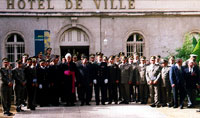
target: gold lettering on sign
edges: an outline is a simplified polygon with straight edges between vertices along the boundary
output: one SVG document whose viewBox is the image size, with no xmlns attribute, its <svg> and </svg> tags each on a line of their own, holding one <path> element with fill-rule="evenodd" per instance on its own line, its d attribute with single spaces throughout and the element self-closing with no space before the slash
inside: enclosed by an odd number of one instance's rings
<svg viewBox="0 0 200 118">
<path fill-rule="evenodd" d="M 44 0 L 38 0 L 38 9 L 45 9 L 44 5 L 43 7 L 44 1 Z"/>
<path fill-rule="evenodd" d="M 129 0 L 129 9 L 135 9 L 135 0 Z"/>
<path fill-rule="evenodd" d="M 54 9 L 54 5 L 52 8 L 51 5 L 51 0 L 47 0 L 48 2 L 48 9 Z"/>
<path fill-rule="evenodd" d="M 117 5 L 115 8 L 114 5 L 114 0 L 111 0 L 111 9 L 117 9 Z"/>
<path fill-rule="evenodd" d="M 100 7 L 101 0 L 93 0 L 96 6 L 96 9 L 99 9 Z"/>
<path fill-rule="evenodd" d="M 19 0 L 18 3 L 18 8 L 20 9 L 24 9 L 26 5 L 26 4 L 24 0 Z"/>
<path fill-rule="evenodd" d="M 73 6 L 73 4 L 71 0 L 65 0 L 66 2 L 66 9 L 71 9 Z M 70 6 L 69 7 L 69 5 L 70 5 Z"/>
<path fill-rule="evenodd" d="M 15 9 L 14 6 L 14 0 L 7 0 L 7 9 Z"/>
<path fill-rule="evenodd" d="M 81 3 L 82 5 L 82 0 L 76 0 L 76 9 L 82 9 Z"/>
<path fill-rule="evenodd" d="M 126 9 L 126 6 L 123 7 L 123 0 L 120 0 L 120 9 Z"/>
<path fill-rule="evenodd" d="M 30 1 L 30 9 L 33 9 L 33 2 L 35 2 L 35 0 L 28 0 L 29 3 Z"/>
<path fill-rule="evenodd" d="M 104 0 L 105 8 L 106 10 L 107 8 L 107 1 L 109 0 Z"/>
</svg>

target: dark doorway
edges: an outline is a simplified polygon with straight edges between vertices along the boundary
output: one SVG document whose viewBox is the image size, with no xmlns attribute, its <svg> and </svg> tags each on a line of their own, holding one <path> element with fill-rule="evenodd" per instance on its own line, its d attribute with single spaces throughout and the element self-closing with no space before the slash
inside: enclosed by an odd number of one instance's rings
<svg viewBox="0 0 200 118">
<path fill-rule="evenodd" d="M 81 58 L 81 54 L 83 54 L 87 56 L 89 56 L 89 46 L 62 46 L 60 47 L 61 51 L 61 57 L 63 57 L 68 53 L 70 53 L 72 56 L 76 54 L 78 57 L 79 60 Z"/>
</svg>

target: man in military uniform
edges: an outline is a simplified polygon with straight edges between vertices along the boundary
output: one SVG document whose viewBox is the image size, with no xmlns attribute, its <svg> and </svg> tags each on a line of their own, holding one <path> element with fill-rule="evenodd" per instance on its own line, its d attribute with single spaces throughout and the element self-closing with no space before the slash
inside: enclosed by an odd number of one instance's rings
<svg viewBox="0 0 200 118">
<path fill-rule="evenodd" d="M 49 100 L 49 96 L 48 92 L 49 88 L 49 79 L 47 77 L 46 63 L 45 60 L 40 60 L 40 65 L 37 69 L 36 74 L 37 72 L 37 78 L 39 90 L 38 93 L 39 91 L 38 96 L 38 102 L 41 108 L 42 107 L 47 106 L 49 105 L 49 101 L 47 100 Z"/>
<path fill-rule="evenodd" d="M 100 99 L 99 92 L 101 89 L 101 104 L 104 105 L 105 105 L 106 100 L 107 98 L 106 99 L 107 94 L 107 90 L 106 86 L 108 83 L 108 75 L 107 71 L 108 72 L 107 64 L 105 61 L 104 63 L 102 58 L 103 54 L 99 54 L 97 58 L 97 79 L 96 77 L 93 81 L 95 89 L 95 95 L 96 105 L 99 105 Z"/>
<path fill-rule="evenodd" d="M 160 65 L 161 65 L 161 57 L 162 56 L 158 55 L 157 54 L 155 64 Z"/>
<path fill-rule="evenodd" d="M 4 115 L 9 116 L 13 115 L 14 114 L 10 112 L 11 104 L 11 99 L 12 93 L 13 83 L 14 81 L 12 77 L 12 72 L 9 66 L 10 66 L 10 64 L 7 58 L 3 58 L 2 61 L 2 68 L 0 70 L 1 78 L 0 76 L 1 82 L 1 103 L 3 107 L 3 111 Z"/>
<path fill-rule="evenodd" d="M 13 69 L 12 74 L 13 72 L 13 78 L 15 81 L 15 87 L 16 103 L 16 107 L 17 105 L 16 111 L 18 112 L 23 111 L 25 111 L 21 109 L 21 105 L 22 105 L 24 99 L 24 95 L 26 84 L 27 82 L 25 78 L 24 69 L 22 67 L 22 62 L 21 60 L 17 60 L 17 67 Z"/>
<path fill-rule="evenodd" d="M 61 75 L 60 69 L 58 64 L 59 58 L 52 58 L 51 61 L 48 72 L 49 77 L 48 75 L 48 77 L 50 85 L 49 92 L 50 90 L 49 94 L 50 98 L 50 104 L 54 106 L 58 106 L 59 104 L 59 95 L 60 89 Z"/>
<path fill-rule="evenodd" d="M 147 82 L 149 86 L 150 93 L 151 103 L 153 103 L 149 106 L 153 107 L 157 106 L 158 107 L 160 106 L 159 101 L 160 103 L 159 98 L 160 94 L 158 93 L 160 93 L 159 88 L 160 81 L 161 71 L 161 67 L 159 65 L 155 64 L 155 61 L 156 57 L 154 56 L 153 55 L 150 59 L 151 62 L 149 63 L 152 63 L 148 66 L 147 67 L 146 72 L 146 76 Z"/>
<path fill-rule="evenodd" d="M 130 91 L 129 93 L 130 89 L 130 84 L 132 84 L 132 69 L 131 65 L 127 63 L 127 57 L 124 56 L 121 58 L 122 62 L 119 66 L 120 70 L 121 77 L 120 75 L 121 79 L 120 84 L 121 88 L 121 92 L 123 100 L 123 101 L 119 103 L 122 104 L 129 104 L 130 100 Z"/>
<path fill-rule="evenodd" d="M 92 79 L 93 80 L 97 79 L 97 68 L 98 66 L 97 66 L 97 63 L 95 59 L 95 54 L 92 54 L 90 55 L 90 61 L 89 61 L 89 65 L 90 65 L 90 75 Z M 92 94 L 93 94 L 93 85 L 90 92 L 90 102 L 92 98 Z M 93 84 L 94 85 L 94 84 Z"/>
<path fill-rule="evenodd" d="M 146 65 L 147 67 L 146 62 L 146 57 L 143 57 L 143 55 L 140 59 L 140 63 L 138 68 L 139 68 L 140 77 L 139 80 L 139 84 L 140 90 L 139 88 L 140 92 L 140 100 L 141 104 L 147 104 L 148 100 L 148 88 L 146 78 Z"/>
<path fill-rule="evenodd" d="M 168 105 L 168 107 L 171 107 L 171 100 L 172 96 L 170 95 L 172 95 L 170 82 L 169 78 L 169 74 L 170 68 L 168 65 L 168 60 L 164 59 L 163 59 L 161 63 L 162 67 L 161 74 L 161 92 L 162 100 L 161 98 L 162 106 L 164 107 Z"/>
<path fill-rule="evenodd" d="M 25 75 L 25 78 L 27 82 L 27 86 L 26 84 L 27 88 L 28 102 L 27 108 L 31 110 L 35 110 L 36 104 L 36 93 L 38 85 L 37 82 L 36 66 L 37 62 L 36 58 L 31 58 L 27 59 L 27 66 L 26 66 L 24 71 Z"/>
<path fill-rule="evenodd" d="M 93 79 L 91 78 L 90 71 L 91 71 L 90 64 L 89 64 L 86 56 L 84 56 L 82 60 L 82 65 L 81 63 L 78 67 L 80 74 L 80 75 L 77 81 L 79 90 L 80 90 L 78 94 L 79 94 L 81 102 L 81 106 L 83 106 L 86 102 L 86 105 L 90 105 L 89 103 L 91 99 L 91 91 L 93 84 Z"/>
<path fill-rule="evenodd" d="M 109 98 L 109 104 L 111 104 L 114 99 L 115 104 L 118 104 L 118 100 L 117 85 L 119 84 L 120 78 L 120 70 L 117 64 L 114 63 L 114 61 L 115 57 L 113 56 L 112 55 L 109 59 L 108 70 L 108 78 L 109 82 L 108 82 Z"/>
</svg>

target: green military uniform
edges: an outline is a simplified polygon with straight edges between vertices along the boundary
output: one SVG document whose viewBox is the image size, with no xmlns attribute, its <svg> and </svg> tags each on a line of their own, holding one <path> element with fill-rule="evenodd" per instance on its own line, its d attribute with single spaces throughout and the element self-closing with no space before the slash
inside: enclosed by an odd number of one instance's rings
<svg viewBox="0 0 200 118">
<path fill-rule="evenodd" d="M 123 100 L 121 103 L 123 103 L 128 104 L 128 103 L 130 100 L 130 94 L 129 89 L 130 91 L 129 85 L 130 81 L 132 84 L 132 66 L 130 64 L 126 63 L 121 63 L 119 66 L 121 74 L 121 79 L 120 84 L 121 88 L 121 92 Z"/>
<path fill-rule="evenodd" d="M 149 85 L 150 95 L 152 105 L 150 106 L 154 107 L 159 105 L 159 91 L 160 93 L 159 87 L 161 71 L 161 67 L 154 62 L 154 65 L 153 63 L 148 66 L 147 65 L 146 73 L 146 77 L 148 85 Z M 151 61 L 155 61 L 155 57 L 151 57 Z"/>
<path fill-rule="evenodd" d="M 171 87 L 170 83 L 169 76 L 170 67 L 166 66 L 167 67 L 163 67 L 161 71 L 161 91 L 162 99 L 161 100 L 163 104 L 163 106 L 166 106 L 166 104 L 170 104 L 171 100 Z"/>
<path fill-rule="evenodd" d="M 148 100 L 148 88 L 146 78 L 146 69 L 147 65 L 145 64 L 140 64 L 139 67 L 139 71 L 140 75 L 139 84 L 140 82 L 139 86 L 140 90 L 139 88 L 140 92 L 140 98 L 141 104 L 146 104 Z"/>
<path fill-rule="evenodd" d="M 0 72 L 1 88 L 1 101 L 3 108 L 4 115 L 8 115 L 9 116 L 13 114 L 11 112 L 10 114 L 11 101 L 12 91 L 12 87 L 14 80 L 12 78 L 12 72 L 10 68 L 8 67 L 2 67 L 1 69 L 0 67 Z M 8 60 L 4 60 L 3 58 L 3 62 L 6 61 L 8 62 Z"/>
</svg>

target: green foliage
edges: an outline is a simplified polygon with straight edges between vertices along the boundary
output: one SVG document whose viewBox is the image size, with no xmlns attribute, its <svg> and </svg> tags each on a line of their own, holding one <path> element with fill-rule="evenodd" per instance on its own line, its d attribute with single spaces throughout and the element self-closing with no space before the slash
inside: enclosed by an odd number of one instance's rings
<svg viewBox="0 0 200 118">
<path fill-rule="evenodd" d="M 190 34 L 189 33 L 185 35 L 185 40 L 183 46 L 180 48 L 176 49 L 176 53 L 177 52 L 175 56 L 177 58 L 181 58 L 185 61 L 186 60 L 190 57 L 190 55 L 192 52 L 194 48 L 193 44 L 193 40 L 191 39 L 195 38 Z"/>
</svg>

